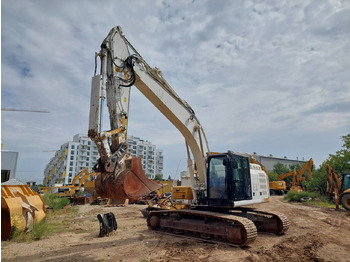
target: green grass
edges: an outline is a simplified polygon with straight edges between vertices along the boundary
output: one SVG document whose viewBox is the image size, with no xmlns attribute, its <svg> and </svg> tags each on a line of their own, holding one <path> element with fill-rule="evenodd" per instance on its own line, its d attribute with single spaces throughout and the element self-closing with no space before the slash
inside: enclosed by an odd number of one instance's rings
<svg viewBox="0 0 350 262">
<path fill-rule="evenodd" d="M 52 235 L 66 231 L 69 224 L 69 218 L 77 217 L 78 211 L 78 207 L 71 207 L 73 208 L 66 209 L 62 212 L 64 210 L 59 210 L 52 213 L 47 213 L 46 219 L 34 225 L 31 231 L 27 232 L 19 231 L 14 227 L 9 241 L 20 242 L 27 242 L 29 243 L 34 241 L 39 240 L 47 236 Z"/>
<path fill-rule="evenodd" d="M 49 225 L 47 220 L 44 220 L 40 222 L 35 224 L 34 223 L 33 229 L 28 232 L 26 232 L 18 231 L 15 226 L 14 228 L 11 235 L 11 240 L 17 242 L 30 242 L 41 239 L 47 235 L 49 231 Z"/>
<path fill-rule="evenodd" d="M 298 192 L 294 191 L 290 191 L 285 195 L 284 200 L 285 200 L 289 202 L 302 202 L 302 200 L 306 198 L 311 198 L 309 199 L 314 200 L 317 198 L 321 196 L 317 193 L 313 192 L 304 192 L 306 191 Z"/>
<path fill-rule="evenodd" d="M 337 206 L 332 202 L 330 202 L 329 197 L 324 195 L 320 195 L 319 193 L 313 192 L 304 192 L 306 191 L 298 192 L 294 191 L 289 191 L 286 196 L 285 194 L 284 200 L 285 200 L 289 202 L 302 202 L 308 205 L 319 207 L 334 208 Z"/>
<path fill-rule="evenodd" d="M 45 194 L 43 198 L 44 202 L 44 204 L 50 207 L 55 211 L 62 209 L 65 206 L 70 204 L 70 200 L 64 197 L 59 197 L 58 195 L 54 194 Z"/>
</svg>

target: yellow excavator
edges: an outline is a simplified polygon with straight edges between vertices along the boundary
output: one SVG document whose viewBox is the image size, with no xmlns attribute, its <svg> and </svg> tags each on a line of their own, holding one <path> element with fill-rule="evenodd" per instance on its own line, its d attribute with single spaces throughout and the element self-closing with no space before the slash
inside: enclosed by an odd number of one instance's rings
<svg viewBox="0 0 350 262">
<path fill-rule="evenodd" d="M 219 242 L 245 246 L 253 242 L 257 236 L 257 232 L 266 232 L 278 234 L 282 234 L 289 229 L 289 220 L 281 213 L 260 211 L 247 206 L 254 204 L 267 203 L 269 199 L 269 188 L 267 175 L 260 166 L 250 162 L 247 156 L 231 151 L 220 153 L 211 153 L 204 130 L 193 110 L 186 101 L 182 100 L 164 79 L 160 70 L 156 68 L 151 68 L 142 57 L 124 36 L 120 27 L 113 27 L 101 45 L 101 50 L 96 55 L 100 60 L 100 72 L 92 77 L 89 126 L 88 135 L 96 144 L 100 157 L 94 167 L 94 171 L 100 173 L 95 180 L 97 194 L 102 197 L 125 200 L 126 198 L 133 200 L 146 195 L 150 192 L 158 189 L 162 186 L 147 179 L 139 157 L 132 157 L 127 151 L 126 137 L 128 128 L 129 112 L 130 90 L 133 85 L 177 128 L 184 137 L 187 151 L 187 163 L 189 178 L 188 185 L 179 189 L 180 201 L 186 204 L 186 208 L 151 210 L 147 213 L 147 225 L 152 230 L 202 239 L 206 241 Z M 101 131 L 102 105 L 106 98 L 110 120 L 110 131 Z"/>
<path fill-rule="evenodd" d="M 67 196 L 71 196 L 81 190 L 87 179 L 96 175 L 96 173 L 94 172 L 89 173 L 88 168 L 85 168 L 74 177 L 72 181 L 71 185 L 60 186 L 44 187 L 39 188 L 39 192 L 44 195 L 46 192 L 51 193 L 57 194 L 61 197 Z M 80 180 L 79 181 L 79 182 L 76 181 Z"/>
<path fill-rule="evenodd" d="M 290 189 L 291 190 L 301 192 L 299 191 L 303 191 L 303 184 L 306 180 L 306 179 L 303 175 L 307 170 L 308 174 L 308 179 L 310 180 L 312 176 L 313 163 L 313 159 L 311 157 L 310 160 L 306 162 L 298 172 L 294 169 L 288 173 L 282 174 L 277 178 L 277 181 L 272 181 L 269 183 L 270 187 L 270 193 L 272 194 L 274 193 L 281 194 L 281 191 L 285 192 L 287 191 L 286 182 L 282 180 L 284 179 L 291 176 L 292 176 L 292 183 Z"/>
<path fill-rule="evenodd" d="M 331 196 L 335 198 L 334 199 L 336 205 L 336 209 L 340 209 L 339 208 L 340 203 L 346 210 L 350 211 L 350 174 L 343 173 L 341 177 L 340 177 L 336 171 L 329 165 L 326 166 L 327 174 L 327 188 L 326 193 Z"/>
</svg>

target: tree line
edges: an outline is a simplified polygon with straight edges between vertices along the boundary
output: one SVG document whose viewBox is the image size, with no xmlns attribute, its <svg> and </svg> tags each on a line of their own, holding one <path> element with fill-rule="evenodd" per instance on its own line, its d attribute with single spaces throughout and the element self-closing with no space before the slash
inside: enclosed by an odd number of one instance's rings
<svg viewBox="0 0 350 262">
<path fill-rule="evenodd" d="M 308 181 L 308 177 L 304 175 L 306 178 L 305 185 L 308 191 L 313 192 L 317 192 L 323 195 L 325 194 L 327 186 L 327 177 L 326 166 L 329 165 L 335 170 L 336 170 L 339 175 L 343 173 L 350 173 L 350 134 L 344 136 L 340 137 L 343 142 L 342 148 L 333 154 L 329 154 L 329 157 L 317 168 L 314 167 L 312 173 L 312 178 Z M 277 163 L 272 171 L 268 173 L 270 181 L 276 181 L 279 175 L 287 173 L 294 169 L 298 172 L 302 168 L 303 164 L 295 164 L 287 166 L 281 163 Z M 287 177 L 285 180 L 288 186 L 291 184 L 292 177 Z"/>
</svg>

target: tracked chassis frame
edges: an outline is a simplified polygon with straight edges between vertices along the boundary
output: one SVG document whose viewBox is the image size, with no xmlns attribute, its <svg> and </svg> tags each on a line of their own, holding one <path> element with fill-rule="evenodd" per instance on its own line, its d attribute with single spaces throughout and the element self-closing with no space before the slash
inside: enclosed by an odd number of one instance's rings
<svg viewBox="0 0 350 262">
<path fill-rule="evenodd" d="M 226 243 L 231 245 L 248 246 L 257 238 L 257 232 L 264 232 L 278 234 L 284 234 L 288 229 L 290 224 L 285 215 L 278 213 L 265 212 L 247 208 L 236 210 L 229 210 L 217 212 L 198 210 L 157 210 L 143 211 L 143 214 L 147 216 L 147 224 L 150 229 L 164 233 L 193 238 L 215 243 L 221 242 Z"/>
</svg>

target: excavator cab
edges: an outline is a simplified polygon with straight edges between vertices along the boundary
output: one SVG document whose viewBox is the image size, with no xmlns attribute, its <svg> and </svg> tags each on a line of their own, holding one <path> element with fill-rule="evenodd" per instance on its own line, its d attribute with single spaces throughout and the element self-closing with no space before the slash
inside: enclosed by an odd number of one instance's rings
<svg viewBox="0 0 350 262">
<path fill-rule="evenodd" d="M 207 180 L 208 184 L 207 193 L 209 206 L 222 208 L 225 207 L 230 208 L 234 207 L 234 201 L 248 200 L 252 199 L 249 159 L 248 157 L 236 155 L 231 153 L 226 153 L 224 154 L 217 154 L 208 157 L 208 161 Z"/>
<path fill-rule="evenodd" d="M 341 192 L 343 192 L 348 189 L 350 188 L 350 173 L 348 174 L 342 174 L 343 176 L 342 183 Z"/>
</svg>

